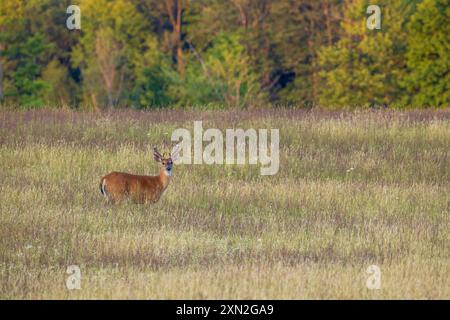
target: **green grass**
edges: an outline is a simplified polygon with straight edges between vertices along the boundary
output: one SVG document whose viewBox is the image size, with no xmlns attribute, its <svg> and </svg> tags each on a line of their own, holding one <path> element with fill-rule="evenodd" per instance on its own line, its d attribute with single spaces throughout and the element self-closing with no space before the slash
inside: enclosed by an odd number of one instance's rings
<svg viewBox="0 0 450 320">
<path fill-rule="evenodd" d="M 143 298 L 147 299 L 174 298 L 190 299 L 205 298 L 243 299 L 363 298 L 450 298 L 450 268 L 448 232 L 450 225 L 450 111 L 336 113 L 288 111 L 279 112 L 253 111 L 241 113 L 229 112 L 162 111 L 142 113 L 128 111 L 100 114 L 60 111 L 0 112 L 0 299 Z M 151 147 L 169 137 L 172 130 L 179 127 L 192 129 L 194 120 L 202 120 L 204 128 L 280 128 L 280 172 L 273 176 L 260 176 L 258 166 L 184 165 L 175 166 L 174 175 L 168 190 L 157 204 L 147 206 L 125 203 L 116 206 L 105 203 L 98 189 L 100 177 L 113 170 L 142 174 L 156 174 L 158 165 L 152 160 Z M 68 265 L 79 265 L 82 273 L 80 290 L 68 290 L 65 284 Z M 381 268 L 381 290 L 368 290 L 366 268 L 374 263 Z"/>
</svg>

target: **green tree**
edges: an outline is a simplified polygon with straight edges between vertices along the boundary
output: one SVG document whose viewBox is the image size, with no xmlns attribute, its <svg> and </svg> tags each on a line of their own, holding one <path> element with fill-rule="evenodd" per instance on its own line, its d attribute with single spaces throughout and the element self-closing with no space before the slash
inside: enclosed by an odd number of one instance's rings
<svg viewBox="0 0 450 320">
<path fill-rule="evenodd" d="M 6 52 L 7 49 L 19 43 L 18 36 L 23 31 L 25 19 L 24 18 L 24 3 L 20 0 L 12 0 L 10 1 L 1 1 L 0 4 L 0 103 L 5 100 L 4 92 L 10 85 L 9 80 L 5 75 L 10 71 L 8 70 L 12 67 Z"/>
<path fill-rule="evenodd" d="M 196 105 L 203 104 L 221 104 L 227 107 L 236 108 L 245 108 L 260 103 L 263 96 L 259 86 L 257 74 L 251 69 L 250 59 L 246 52 L 244 45 L 241 42 L 241 36 L 237 34 L 232 35 L 223 33 L 216 36 L 211 46 L 203 55 L 203 57 L 197 57 L 193 54 L 187 55 L 188 63 L 185 74 L 180 78 L 180 74 L 170 73 L 170 78 L 172 83 L 169 88 L 169 94 L 178 98 L 178 104 Z"/>
<path fill-rule="evenodd" d="M 0 0 L 0 103 L 26 106 L 92 105 L 96 107 L 133 107 L 138 108 L 172 106 L 201 105 L 242 108 L 269 103 L 332 107 L 356 107 L 387 104 L 391 106 L 444 106 L 449 104 L 449 0 L 382 0 L 377 3 L 381 8 L 381 30 L 369 30 L 366 26 L 368 0 L 282 0 L 278 1 L 262 0 L 79 0 L 82 14 L 81 30 L 69 31 L 66 27 L 68 1 L 52 0 Z"/>
<path fill-rule="evenodd" d="M 77 105 L 77 99 L 76 95 L 77 91 L 77 85 L 70 75 L 66 66 L 62 65 L 59 60 L 55 58 L 48 63 L 42 71 L 41 75 L 42 81 L 46 82 L 47 88 L 43 93 L 42 98 L 46 106 L 52 107 L 73 106 Z"/>
<path fill-rule="evenodd" d="M 201 0 L 190 2 L 187 8 L 185 20 L 187 24 L 185 28 L 187 34 L 185 41 L 190 52 L 195 56 L 204 57 L 211 54 L 211 47 L 220 45 L 227 36 L 229 40 L 238 37 L 238 41 L 233 40 L 227 45 L 237 45 L 236 50 L 232 48 L 224 48 L 229 54 L 237 56 L 242 55 L 246 63 L 245 69 L 250 70 L 252 80 L 251 91 L 258 88 L 257 101 L 266 102 L 276 82 L 272 80 L 275 63 L 271 58 L 271 27 L 268 19 L 271 13 L 271 1 L 263 0 L 234 0 L 226 2 L 218 0 Z M 231 102 L 231 97 L 228 93 L 228 99 L 225 104 L 235 105 L 235 102 Z M 249 83 L 247 78 L 244 82 Z M 241 94 L 236 96 L 242 98 Z M 225 98 L 226 94 L 221 95 Z"/>
<path fill-rule="evenodd" d="M 55 96 L 52 92 L 65 92 L 64 97 L 65 103 L 77 103 L 73 98 L 75 90 L 74 83 L 69 70 L 69 51 L 74 39 L 65 27 L 65 4 L 58 0 L 31 0 L 27 1 L 15 0 L 9 0 L 0 2 L 0 101 L 4 91 L 5 103 L 12 104 L 18 104 L 23 107 L 42 106 L 47 103 L 52 104 L 61 100 L 54 101 Z M 58 65 L 58 69 L 54 68 Z"/>
<path fill-rule="evenodd" d="M 43 41 L 43 37 L 39 34 L 35 35 L 28 37 L 24 43 L 19 43 L 6 49 L 3 54 L 8 58 L 14 59 L 13 65 L 7 76 L 11 86 L 5 93 L 6 98 L 11 97 L 22 107 L 41 107 L 44 105 L 43 94 L 50 86 L 40 78 L 42 67 L 40 60 L 47 46 Z"/>
<path fill-rule="evenodd" d="M 83 99 L 84 103 L 96 106 L 108 106 L 112 107 L 127 104 L 129 98 L 132 94 L 137 79 L 142 73 L 144 66 L 151 67 L 160 61 L 149 61 L 148 58 L 155 58 L 155 55 L 147 54 L 148 50 L 157 50 L 154 35 L 146 31 L 149 23 L 137 9 L 134 4 L 124 0 L 111 1 L 105 0 L 85 0 L 80 2 L 80 7 L 83 13 L 82 32 L 79 44 L 74 48 L 72 56 L 74 66 L 81 69 L 83 84 Z"/>
<path fill-rule="evenodd" d="M 240 36 L 236 34 L 234 35 L 227 35 L 223 34 L 216 37 L 213 44 L 212 48 L 208 50 L 208 55 L 206 61 L 209 75 L 212 79 L 213 83 L 216 83 L 227 106 L 238 108 L 242 108 L 257 103 L 261 102 L 262 95 L 258 81 L 258 75 L 253 72 L 250 62 L 250 59 L 244 47 L 240 41 Z"/>
<path fill-rule="evenodd" d="M 332 34 L 332 30 L 339 30 L 335 18 L 340 15 L 335 1 L 292 0 L 294 1 L 280 1 L 273 4 L 272 9 L 272 14 L 269 19 L 272 31 L 273 55 L 278 67 L 275 71 L 275 80 L 279 79 L 279 83 L 273 82 L 279 89 L 275 101 L 285 104 L 296 104 L 310 106 L 318 104 L 319 86 L 319 70 L 317 62 L 318 49 L 325 44 L 332 45 L 335 40 Z"/>
<path fill-rule="evenodd" d="M 446 0 L 425 0 L 417 6 L 417 11 L 412 16 L 410 21 L 407 26 L 408 34 L 408 49 L 406 55 L 407 64 L 409 71 L 404 84 L 410 94 L 403 99 L 415 107 L 432 106 L 450 106 L 450 1 Z"/>
<path fill-rule="evenodd" d="M 320 74 L 322 79 L 320 98 L 320 104 L 325 107 L 351 107 L 399 103 L 404 95 L 399 83 L 405 74 L 406 68 L 404 61 L 404 53 L 406 49 L 406 33 L 402 31 L 409 12 L 413 6 L 409 3 L 402 0 L 387 1 L 380 3 L 381 11 L 381 30 L 371 30 L 366 27 L 366 9 L 369 3 L 363 0 L 355 0 L 346 3 L 343 10 L 344 14 L 341 23 L 341 32 L 340 39 L 335 45 L 323 47 L 319 52 L 318 63 L 322 70 Z"/>
<path fill-rule="evenodd" d="M 154 38 L 149 38 L 147 44 L 145 51 L 142 55 L 136 58 L 134 76 L 135 74 L 135 84 L 132 89 L 129 97 L 131 105 L 135 108 L 167 107 L 175 102 L 173 97 L 169 97 L 168 90 L 170 84 L 169 73 L 173 72 L 177 73 L 172 68 L 169 57 L 164 55 L 159 49 L 159 42 Z"/>
</svg>

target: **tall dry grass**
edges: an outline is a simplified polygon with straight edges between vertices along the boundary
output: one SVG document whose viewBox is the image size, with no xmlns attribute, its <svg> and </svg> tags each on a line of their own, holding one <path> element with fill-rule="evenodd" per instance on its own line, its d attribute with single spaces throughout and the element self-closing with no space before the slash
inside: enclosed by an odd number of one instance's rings
<svg viewBox="0 0 450 320">
<path fill-rule="evenodd" d="M 76 298 L 284 298 L 288 299 L 317 298 L 450 298 L 449 224 L 450 200 L 450 111 L 378 112 L 346 113 L 311 111 L 262 111 L 234 112 L 160 111 L 150 112 L 121 111 L 97 114 L 62 111 L 0 111 L 0 297 L 5 299 L 20 298 Z M 204 128 L 280 128 L 280 172 L 273 176 L 260 176 L 258 166 L 179 165 L 174 168 L 174 176 L 167 192 L 156 206 L 144 206 L 127 203 L 116 206 L 105 204 L 98 189 L 99 178 L 110 171 L 117 170 L 142 174 L 156 173 L 157 165 L 152 161 L 151 146 L 169 137 L 172 130 L 179 127 L 192 128 L 192 120 L 204 120 Z M 65 284 L 68 265 L 79 265 L 82 273 L 80 290 L 68 290 Z M 381 290 L 368 290 L 366 268 L 373 264 L 378 265 L 382 271 Z"/>
</svg>

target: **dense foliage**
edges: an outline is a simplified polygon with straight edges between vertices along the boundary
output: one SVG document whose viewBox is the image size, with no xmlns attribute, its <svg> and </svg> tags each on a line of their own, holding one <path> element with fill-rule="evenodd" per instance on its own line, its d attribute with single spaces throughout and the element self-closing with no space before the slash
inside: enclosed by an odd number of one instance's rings
<svg viewBox="0 0 450 320">
<path fill-rule="evenodd" d="M 366 24 L 369 1 L 361 0 L 283 0 L 279 1 L 261 0 L 81 0 L 76 3 L 81 8 L 81 30 L 69 30 L 66 26 L 68 1 L 54 0 L 2 0 L 0 4 L 0 104 L 25 108 L 47 106 L 57 107 L 72 106 L 84 108 L 130 107 L 137 108 L 201 106 L 212 108 L 245 108 L 270 105 L 290 105 L 304 107 L 320 106 L 329 108 L 387 106 L 399 108 L 414 107 L 444 107 L 450 104 L 450 0 L 383 0 L 377 2 L 381 9 L 381 29 L 370 30 Z"/>
</svg>

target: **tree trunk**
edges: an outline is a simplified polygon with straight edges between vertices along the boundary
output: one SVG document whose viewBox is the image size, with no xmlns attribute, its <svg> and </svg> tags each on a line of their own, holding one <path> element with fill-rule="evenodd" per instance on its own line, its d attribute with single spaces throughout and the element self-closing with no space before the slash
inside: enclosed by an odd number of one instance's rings
<svg viewBox="0 0 450 320">
<path fill-rule="evenodd" d="M 180 74 L 184 74 L 183 48 L 182 37 L 182 18 L 183 4 L 183 0 L 165 0 L 165 8 L 171 25 L 173 30 L 172 33 L 172 50 L 174 50 L 173 54 L 174 54 L 177 66 L 177 69 Z"/>
<path fill-rule="evenodd" d="M 311 75 L 312 95 L 312 99 L 311 99 L 314 103 L 316 102 L 317 92 L 317 83 L 316 66 L 316 62 L 315 64 L 316 58 L 314 40 L 314 34 L 315 30 L 314 29 L 315 27 L 314 20 L 311 19 L 310 22 L 308 39 L 307 42 L 309 54 L 311 56 L 312 66 Z"/>
<path fill-rule="evenodd" d="M 328 46 L 331 46 L 333 38 L 332 37 L 332 31 L 330 11 L 331 7 L 330 0 L 329 0 L 325 2 L 327 3 L 323 3 L 323 10 L 325 18 L 326 28 L 327 34 L 327 38 Z"/>
<path fill-rule="evenodd" d="M 4 97 L 3 86 L 3 59 L 4 58 L 0 57 L 0 102 L 2 102 Z M 0 52 L 4 50 L 4 49 L 3 45 L 0 45 Z"/>
<path fill-rule="evenodd" d="M 178 0 L 177 3 L 176 27 L 176 31 L 177 47 L 176 51 L 177 63 L 178 71 L 180 74 L 184 74 L 184 69 L 182 41 L 182 30 L 181 26 L 182 22 L 182 14 L 183 0 Z"/>
</svg>

